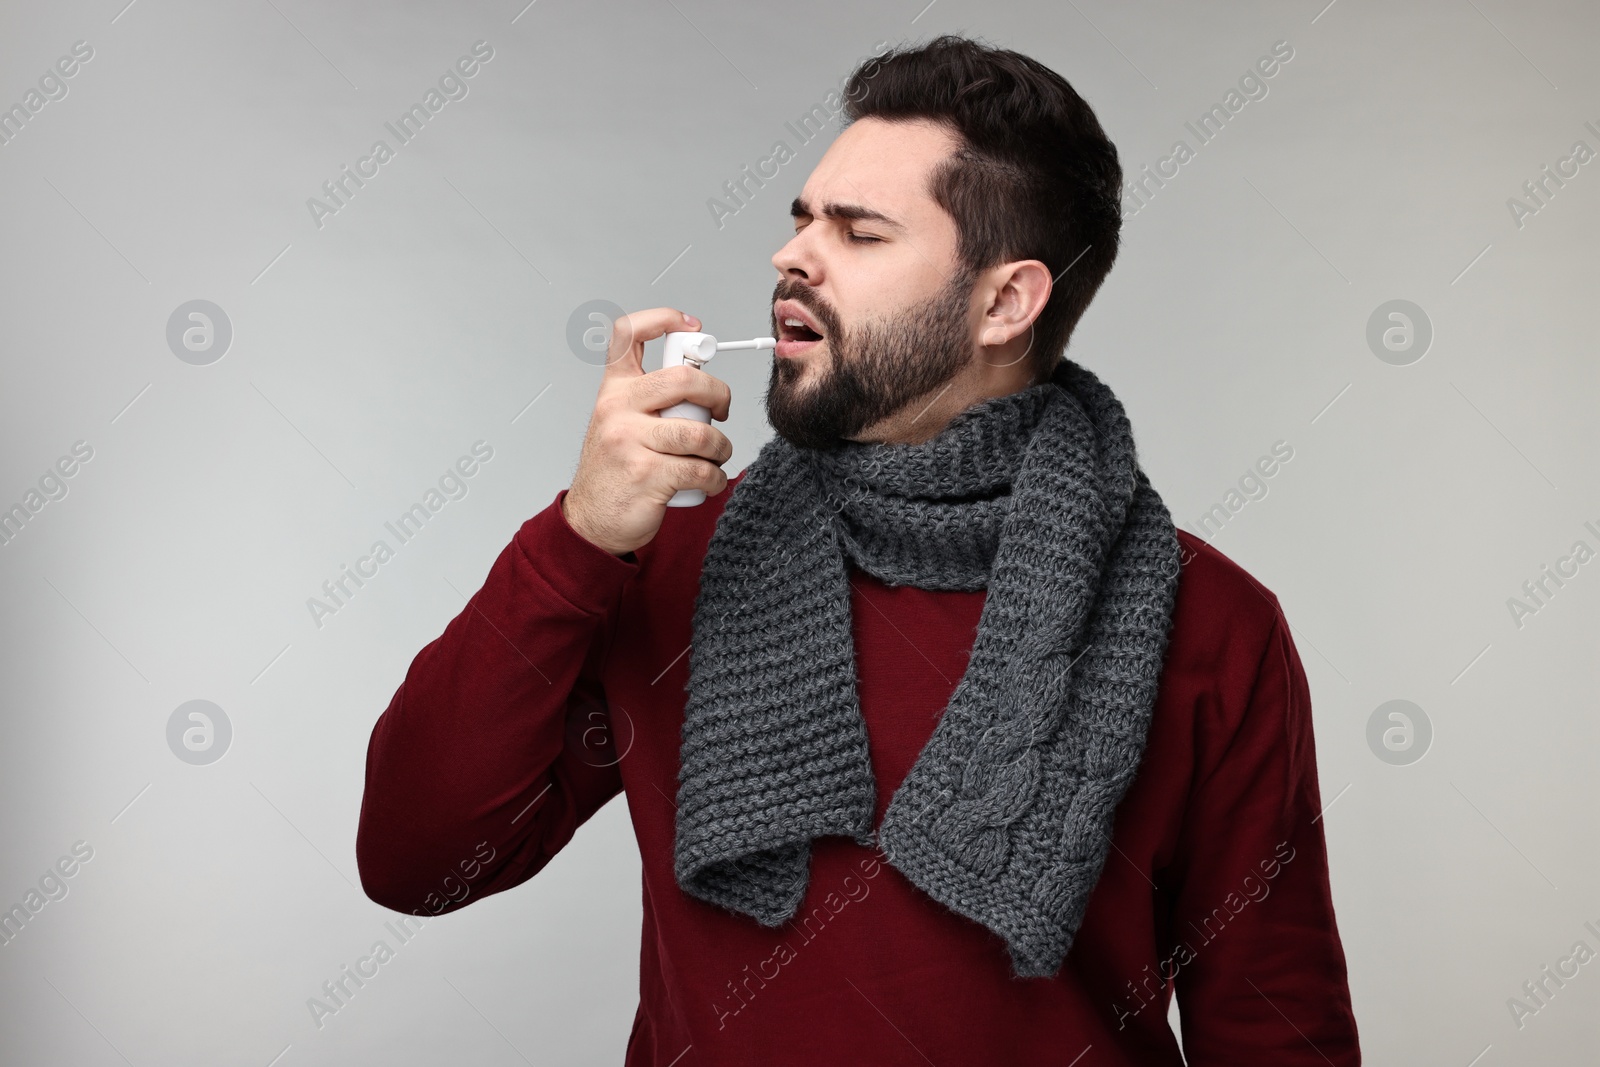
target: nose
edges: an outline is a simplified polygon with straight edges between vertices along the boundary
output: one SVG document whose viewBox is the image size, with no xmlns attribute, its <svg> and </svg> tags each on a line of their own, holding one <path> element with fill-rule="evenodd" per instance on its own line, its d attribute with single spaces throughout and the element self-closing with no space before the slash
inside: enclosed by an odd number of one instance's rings
<svg viewBox="0 0 1600 1067">
<path fill-rule="evenodd" d="M 773 255 L 771 262 L 785 280 L 804 282 L 814 286 L 820 284 L 822 280 L 820 265 L 805 238 L 806 230 L 801 230 Z"/>
</svg>

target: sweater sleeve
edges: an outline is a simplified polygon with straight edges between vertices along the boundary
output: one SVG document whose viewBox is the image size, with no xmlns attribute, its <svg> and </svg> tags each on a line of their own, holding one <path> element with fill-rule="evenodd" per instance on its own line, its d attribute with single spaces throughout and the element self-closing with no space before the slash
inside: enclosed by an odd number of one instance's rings
<svg viewBox="0 0 1600 1067">
<path fill-rule="evenodd" d="M 539 872 L 595 811 L 622 789 L 599 672 L 623 586 L 641 567 L 633 552 L 618 558 L 573 531 L 561 511 L 564 488 L 548 507 L 525 522 L 495 561 L 483 585 L 438 637 L 418 652 L 370 737 L 355 854 L 363 888 L 371 899 L 397 911 L 436 915 L 517 885 Z"/>
<path fill-rule="evenodd" d="M 1279 609 L 1267 640 L 1247 705 L 1232 736 L 1218 742 L 1221 755 L 1200 771 L 1179 848 L 1181 881 L 1173 912 L 1174 953 L 1165 977 L 1175 977 L 1186 1061 L 1194 1067 L 1272 1064 L 1276 1067 L 1354 1067 L 1360 1063 L 1357 1028 L 1350 1003 L 1345 959 L 1335 921 L 1324 840 L 1309 693 L 1303 668 Z"/>
</svg>

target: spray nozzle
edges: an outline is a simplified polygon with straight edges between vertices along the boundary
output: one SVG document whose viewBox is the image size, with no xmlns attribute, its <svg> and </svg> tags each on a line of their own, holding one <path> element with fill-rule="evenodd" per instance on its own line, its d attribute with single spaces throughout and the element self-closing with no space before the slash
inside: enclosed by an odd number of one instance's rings
<svg viewBox="0 0 1600 1067">
<path fill-rule="evenodd" d="M 684 364 L 699 368 L 712 359 L 718 351 L 771 349 L 775 347 L 776 339 L 769 337 L 760 337 L 742 341 L 718 342 L 713 335 L 699 332 L 673 332 L 667 334 L 663 358 L 663 367 Z"/>
<path fill-rule="evenodd" d="M 716 351 L 735 350 L 750 350 L 771 349 L 775 348 L 776 339 L 771 337 L 760 337 L 749 340 L 729 342 L 717 342 Z"/>
</svg>

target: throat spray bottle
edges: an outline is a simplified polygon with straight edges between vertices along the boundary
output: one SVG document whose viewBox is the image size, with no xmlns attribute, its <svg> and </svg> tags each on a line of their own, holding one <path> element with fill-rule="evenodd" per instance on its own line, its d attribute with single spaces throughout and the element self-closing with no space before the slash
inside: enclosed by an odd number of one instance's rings
<svg viewBox="0 0 1600 1067">
<path fill-rule="evenodd" d="M 774 337 L 759 337 L 743 341 L 718 342 L 715 336 L 701 332 L 667 332 L 664 339 L 662 368 L 684 365 L 702 369 L 719 351 L 733 351 L 773 349 L 777 343 Z M 699 404 L 683 402 L 661 410 L 658 414 L 662 417 L 692 419 L 708 425 L 712 422 L 709 409 Z M 680 489 L 668 502 L 668 506 L 677 507 L 698 506 L 705 501 L 705 493 L 698 489 Z"/>
</svg>

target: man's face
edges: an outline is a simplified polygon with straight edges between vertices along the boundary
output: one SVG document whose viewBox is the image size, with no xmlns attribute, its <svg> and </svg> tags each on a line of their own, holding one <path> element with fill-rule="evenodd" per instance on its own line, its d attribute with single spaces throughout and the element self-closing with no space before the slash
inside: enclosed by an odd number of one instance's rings
<svg viewBox="0 0 1600 1067">
<path fill-rule="evenodd" d="M 768 417 L 776 432 L 801 448 L 831 449 L 944 386 L 972 361 L 976 346 L 977 309 L 970 306 L 974 275 L 959 266 L 956 223 L 927 193 L 930 171 L 958 147 L 956 134 L 928 122 L 893 123 L 867 117 L 849 126 L 827 150 L 795 204 L 796 235 L 771 260 L 782 276 L 773 291 L 773 335 L 779 339 L 766 398 Z"/>
</svg>

